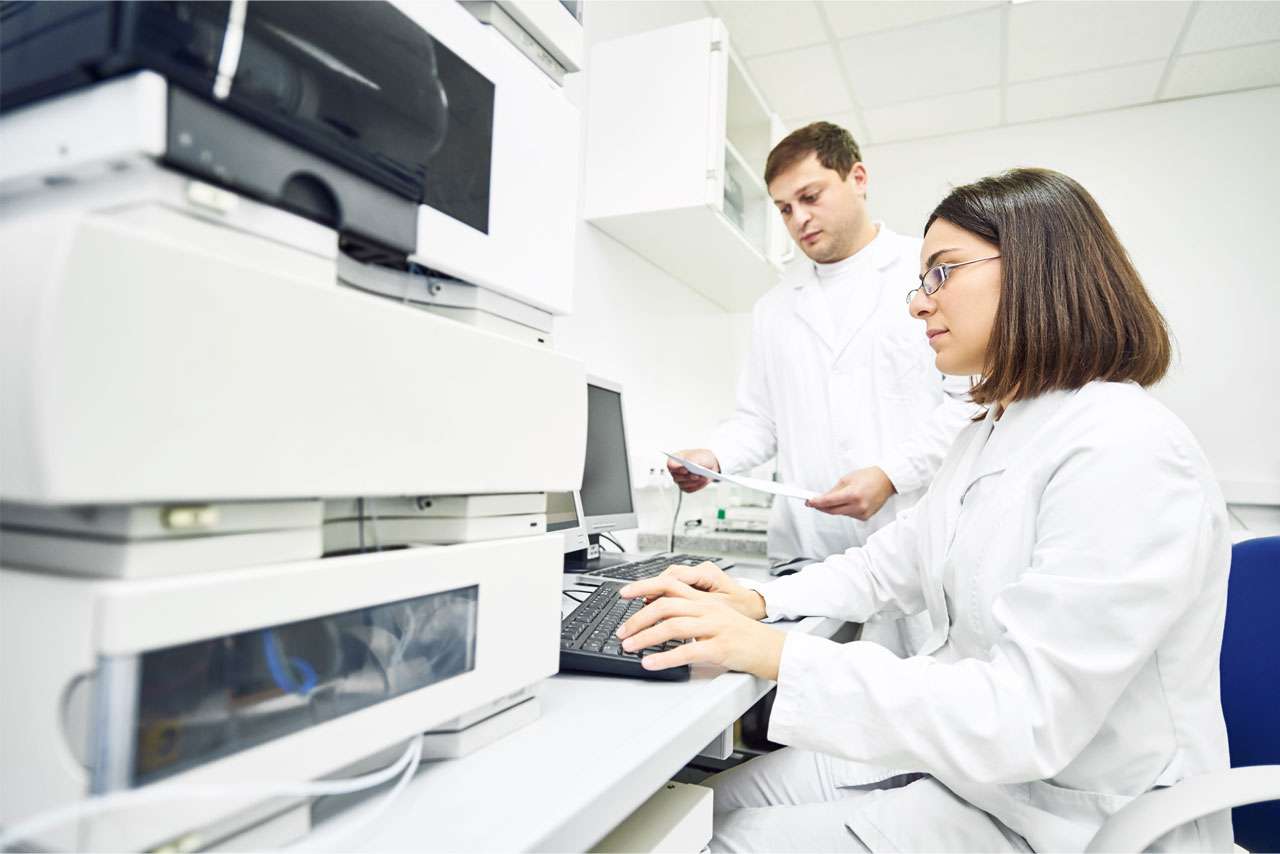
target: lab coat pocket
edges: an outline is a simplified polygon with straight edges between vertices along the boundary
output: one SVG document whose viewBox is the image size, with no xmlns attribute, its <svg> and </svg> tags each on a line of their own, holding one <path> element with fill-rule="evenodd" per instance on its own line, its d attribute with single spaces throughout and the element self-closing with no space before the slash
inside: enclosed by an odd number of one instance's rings
<svg viewBox="0 0 1280 854">
<path fill-rule="evenodd" d="M 844 802 L 845 825 L 870 851 L 917 852 L 960 851 L 1031 851 L 1025 841 L 982 810 L 961 799 L 932 777 L 924 777 L 901 787 L 879 790 Z"/>
<path fill-rule="evenodd" d="M 1065 787 L 1041 780 L 1027 783 L 1018 787 L 1018 796 L 1033 807 L 1070 820 L 1099 823 L 1134 799 L 1130 796 L 1104 793 L 1088 790 Z"/>
<path fill-rule="evenodd" d="M 918 342 L 908 342 L 900 336 L 884 335 L 876 341 L 873 355 L 874 379 L 880 396 L 900 400 L 909 400 L 919 396 L 922 392 L 927 364 L 922 360 Z"/>
<path fill-rule="evenodd" d="M 1052 816 L 1060 829 L 1059 834 L 1048 844 L 1042 843 L 1037 847 L 1073 848 L 1081 851 L 1106 819 L 1134 799 L 1129 796 L 1065 787 L 1041 780 L 1027 783 L 1008 787 L 1015 799 L 1024 803 L 1031 813 L 1026 822 L 1031 826 L 1049 823 L 1036 816 Z"/>
</svg>

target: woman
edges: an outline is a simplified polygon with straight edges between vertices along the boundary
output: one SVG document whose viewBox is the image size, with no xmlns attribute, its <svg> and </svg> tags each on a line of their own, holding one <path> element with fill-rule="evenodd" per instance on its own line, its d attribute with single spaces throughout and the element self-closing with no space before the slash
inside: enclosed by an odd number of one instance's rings
<svg viewBox="0 0 1280 854">
<path fill-rule="evenodd" d="M 791 746 L 716 777 L 716 850 L 1082 850 L 1106 817 L 1140 793 L 1229 764 L 1217 683 L 1229 554 L 1224 502 L 1200 448 L 1184 425 L 1143 389 L 1165 375 L 1171 351 L 1164 323 L 1096 201 L 1072 179 L 1049 170 L 1020 169 L 953 190 L 926 223 L 921 283 L 908 297 L 944 373 L 981 375 L 971 395 L 988 413 L 962 431 L 924 499 L 860 547 L 752 591 L 707 564 L 628 586 L 622 594 L 653 600 L 619 630 L 626 648 L 639 650 L 675 637 L 699 640 L 643 660 L 651 669 L 707 661 L 779 681 L 768 737 Z M 928 611 L 934 631 L 920 655 L 900 660 L 880 646 L 785 634 L 759 621 L 818 614 L 861 622 L 876 614 L 911 614 Z M 1223 813 L 1180 829 L 1161 840 L 1162 849 L 1230 850 L 1230 817 Z"/>
</svg>

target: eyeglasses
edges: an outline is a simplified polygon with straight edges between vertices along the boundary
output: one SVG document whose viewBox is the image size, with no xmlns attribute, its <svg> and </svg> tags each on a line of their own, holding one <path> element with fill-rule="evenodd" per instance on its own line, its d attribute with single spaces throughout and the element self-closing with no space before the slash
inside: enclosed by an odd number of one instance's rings
<svg viewBox="0 0 1280 854">
<path fill-rule="evenodd" d="M 922 275 L 918 277 L 921 283 L 919 287 L 911 290 L 907 293 L 906 301 L 910 303 L 918 291 L 922 290 L 926 296 L 931 296 L 939 290 L 946 282 L 952 270 L 960 267 L 1000 258 L 1000 255 L 952 264 L 943 264 L 935 266 Z"/>
</svg>

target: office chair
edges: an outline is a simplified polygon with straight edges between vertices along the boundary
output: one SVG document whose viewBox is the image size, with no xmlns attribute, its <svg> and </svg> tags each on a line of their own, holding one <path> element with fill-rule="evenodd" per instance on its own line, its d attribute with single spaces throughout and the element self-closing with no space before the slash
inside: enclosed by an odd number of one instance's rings
<svg viewBox="0 0 1280 854">
<path fill-rule="evenodd" d="M 1224 634 L 1220 660 L 1222 705 L 1229 739 L 1231 766 L 1230 770 L 1188 778 L 1171 787 L 1146 793 L 1111 816 L 1090 842 L 1087 852 L 1141 852 L 1159 837 L 1181 825 L 1222 809 L 1232 808 L 1235 842 L 1248 851 L 1280 851 L 1280 662 L 1274 630 L 1280 605 L 1280 536 L 1243 541 L 1233 546 Z"/>
</svg>

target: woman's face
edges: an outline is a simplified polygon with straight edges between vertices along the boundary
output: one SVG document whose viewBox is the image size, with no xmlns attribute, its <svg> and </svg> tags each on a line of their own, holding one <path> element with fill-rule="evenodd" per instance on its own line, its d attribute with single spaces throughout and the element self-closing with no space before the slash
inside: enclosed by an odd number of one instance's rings
<svg viewBox="0 0 1280 854">
<path fill-rule="evenodd" d="M 908 307 L 912 316 L 925 321 L 925 333 L 936 354 L 935 365 L 941 372 L 951 375 L 981 375 L 984 369 L 986 354 L 994 325 L 1000 296 L 1001 262 L 998 258 L 949 269 L 943 286 L 932 295 L 926 295 L 922 288 L 915 292 Z M 999 247 L 943 219 L 937 219 L 928 229 L 921 252 L 921 273 L 941 264 L 957 264 L 1000 255 Z"/>
</svg>

